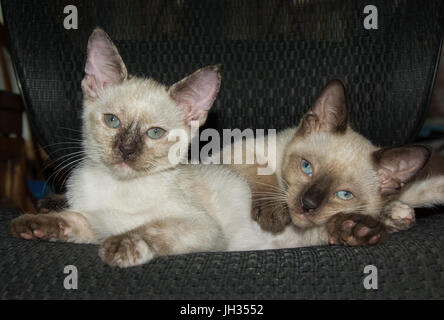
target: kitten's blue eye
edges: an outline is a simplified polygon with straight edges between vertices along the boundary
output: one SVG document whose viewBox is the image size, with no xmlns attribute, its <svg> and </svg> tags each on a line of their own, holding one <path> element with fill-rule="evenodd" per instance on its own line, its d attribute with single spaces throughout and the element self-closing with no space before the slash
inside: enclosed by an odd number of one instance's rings
<svg viewBox="0 0 444 320">
<path fill-rule="evenodd" d="M 301 165 L 301 169 L 303 173 L 311 177 L 313 173 L 313 170 L 311 164 L 307 160 L 303 159 L 302 158 Z"/>
<path fill-rule="evenodd" d="M 155 127 L 148 129 L 146 133 L 151 139 L 158 139 L 162 137 L 165 133 L 167 131 L 163 129 L 158 127 Z"/>
<path fill-rule="evenodd" d="M 344 200 L 349 200 L 353 198 L 354 198 L 354 196 L 350 191 L 342 190 L 337 192 L 336 191 L 336 196 L 341 199 Z"/>
<path fill-rule="evenodd" d="M 120 124 L 120 119 L 116 116 L 112 114 L 105 114 L 104 117 L 105 123 L 111 128 L 119 128 L 121 123 Z"/>
</svg>

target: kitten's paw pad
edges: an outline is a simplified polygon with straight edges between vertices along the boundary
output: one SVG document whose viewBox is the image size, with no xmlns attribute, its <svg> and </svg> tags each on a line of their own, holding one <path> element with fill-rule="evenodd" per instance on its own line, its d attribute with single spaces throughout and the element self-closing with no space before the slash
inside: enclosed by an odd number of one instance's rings
<svg viewBox="0 0 444 320">
<path fill-rule="evenodd" d="M 338 244 L 343 245 L 355 246 L 362 245 L 374 245 L 384 243 L 387 238 L 387 231 L 383 223 L 369 216 L 360 214 L 337 214 L 330 219 L 327 223 L 327 229 L 329 236 L 329 244 L 334 245 Z"/>
<path fill-rule="evenodd" d="M 103 242 L 99 251 L 99 255 L 105 263 L 113 267 L 118 267 L 122 268 L 140 265 L 150 260 L 154 257 L 154 254 L 148 245 L 145 240 L 136 235 L 128 234 L 124 234 L 122 235 L 112 236 L 108 238 Z"/>
<path fill-rule="evenodd" d="M 51 194 L 46 197 L 42 199 L 40 199 L 37 203 L 37 212 L 40 213 L 59 212 L 67 208 L 67 200 L 65 196 L 66 195 L 56 194 Z"/>
<path fill-rule="evenodd" d="M 406 204 L 400 201 L 393 201 L 387 205 L 384 211 L 384 223 L 392 230 L 404 230 L 408 229 L 414 225 L 415 221 L 415 213 L 413 208 Z"/>
<path fill-rule="evenodd" d="M 27 240 L 36 239 L 49 240 L 64 239 L 68 238 L 69 228 L 66 222 L 62 219 L 58 217 L 43 215 L 25 214 L 13 220 L 11 224 L 11 232 L 13 236 Z"/>
<path fill-rule="evenodd" d="M 262 207 L 258 202 L 253 202 L 252 215 L 253 219 L 258 223 L 263 230 L 273 233 L 277 233 L 282 232 L 291 221 L 287 208 L 278 204 L 276 206 L 272 206 L 268 203 Z"/>
</svg>

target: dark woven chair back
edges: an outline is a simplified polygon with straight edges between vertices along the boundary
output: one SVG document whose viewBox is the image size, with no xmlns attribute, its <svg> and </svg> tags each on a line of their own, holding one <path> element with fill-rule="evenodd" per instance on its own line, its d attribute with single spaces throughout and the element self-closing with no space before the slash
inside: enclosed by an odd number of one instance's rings
<svg viewBox="0 0 444 320">
<path fill-rule="evenodd" d="M 73 1 L 57 0 L 1 0 L 12 54 L 32 128 L 39 142 L 52 155 L 60 148 L 59 142 L 70 141 L 79 137 L 82 96 L 80 85 L 83 74 L 87 39 L 94 27 L 100 26 L 110 35 L 118 47 L 130 73 L 152 77 L 170 85 L 200 67 L 212 64 L 222 64 L 222 87 L 208 120 L 207 126 L 218 128 L 273 128 L 280 129 L 297 124 L 300 117 L 310 106 L 323 86 L 332 78 L 341 78 L 347 86 L 351 122 L 353 127 L 379 145 L 401 144 L 412 140 L 422 125 L 433 83 L 441 42 L 443 14 L 441 0 L 415 1 L 371 1 L 378 10 L 378 29 L 367 30 L 363 23 L 367 15 L 363 10 L 369 1 L 344 0 L 316 1 L 295 0 L 289 1 L 272 0 L 264 1 L 117 0 Z M 69 4 L 76 6 L 78 13 L 78 29 L 64 29 L 64 7 Z"/>
</svg>

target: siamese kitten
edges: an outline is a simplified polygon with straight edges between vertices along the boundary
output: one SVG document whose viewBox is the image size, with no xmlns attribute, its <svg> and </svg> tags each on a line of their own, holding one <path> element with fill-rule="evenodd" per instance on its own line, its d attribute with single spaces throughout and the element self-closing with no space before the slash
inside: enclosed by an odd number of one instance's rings
<svg viewBox="0 0 444 320">
<path fill-rule="evenodd" d="M 95 29 L 88 41 L 87 58 L 82 86 L 84 101 L 82 120 L 83 146 L 86 157 L 69 178 L 67 196 L 68 207 L 60 212 L 52 212 L 42 215 L 25 214 L 12 221 L 11 230 L 13 235 L 25 239 L 38 239 L 100 244 L 99 256 L 110 266 L 126 267 L 144 263 L 159 255 L 204 251 L 227 250 L 230 244 L 224 232 L 232 222 L 223 220 L 224 212 L 250 212 L 250 193 L 248 185 L 234 173 L 223 167 L 209 166 L 174 165 L 168 160 L 169 149 L 174 144 L 179 144 L 182 150 L 187 150 L 193 135 L 190 128 L 190 121 L 196 121 L 202 126 L 219 89 L 221 80 L 219 69 L 215 66 L 203 68 L 168 88 L 151 79 L 130 77 L 117 49 L 103 30 Z M 168 136 L 174 129 L 186 133 L 186 139 L 171 142 Z"/>
<path fill-rule="evenodd" d="M 305 114 L 298 127 L 285 130 L 277 135 L 276 155 L 267 155 L 267 158 L 276 161 L 272 166 L 276 168 L 275 174 L 267 176 L 257 174 L 258 165 L 232 165 L 232 168 L 246 178 L 252 190 L 252 216 L 264 230 L 276 234 L 287 231 L 289 225 L 298 230 L 306 230 L 326 226 L 330 244 L 362 245 L 379 243 L 385 240 L 387 231 L 406 229 L 411 226 L 414 220 L 413 210 L 407 204 L 415 205 L 424 204 L 425 200 L 422 193 L 418 193 L 419 189 L 427 190 L 434 183 L 441 188 L 435 191 L 436 201 L 443 202 L 444 180 L 441 176 L 409 187 L 396 201 L 397 192 L 422 169 L 429 157 L 429 151 L 426 147 L 415 145 L 392 148 L 378 148 L 348 125 L 346 98 L 344 88 L 340 81 L 334 80 L 326 86 L 311 109 Z M 245 150 L 249 144 L 245 141 L 239 141 L 243 144 L 244 154 L 255 150 Z M 255 154 L 256 163 L 264 163 L 268 159 L 259 159 L 259 155 Z M 418 202 L 412 202 L 407 199 L 416 198 Z"/>
</svg>

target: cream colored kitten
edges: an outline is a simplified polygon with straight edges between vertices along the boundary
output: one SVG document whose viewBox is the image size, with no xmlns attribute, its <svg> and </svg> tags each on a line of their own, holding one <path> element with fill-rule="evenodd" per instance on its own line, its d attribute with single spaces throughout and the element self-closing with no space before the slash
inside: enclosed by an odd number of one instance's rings
<svg viewBox="0 0 444 320">
<path fill-rule="evenodd" d="M 206 67 L 168 88 L 151 79 L 129 77 L 125 66 L 116 48 L 103 30 L 97 28 L 90 37 L 82 89 L 84 94 L 83 123 L 83 144 L 86 156 L 84 160 L 73 172 L 69 180 L 67 193 L 68 209 L 61 212 L 52 212 L 45 215 L 23 215 L 12 222 L 11 229 L 14 235 L 26 239 L 60 240 L 78 243 L 100 243 L 100 256 L 108 265 L 124 267 L 141 264 L 159 255 L 184 253 L 196 251 L 228 250 L 229 240 L 223 229 L 230 226 L 232 222 L 222 222 L 215 218 L 224 217 L 224 212 L 250 212 L 250 199 L 249 186 L 234 173 L 222 167 L 174 166 L 168 159 L 169 148 L 178 142 L 168 140 L 168 133 L 174 130 L 182 130 L 188 137 L 179 141 L 186 149 L 192 137 L 190 122 L 194 120 L 203 125 L 220 86 L 220 74 L 217 67 Z"/>
<path fill-rule="evenodd" d="M 269 176 L 257 174 L 258 165 L 233 165 L 233 169 L 241 173 L 248 181 L 253 192 L 253 205 L 252 216 L 264 230 L 277 234 L 286 233 L 289 228 L 305 234 L 311 229 L 319 230 L 318 236 L 312 236 L 314 241 L 304 245 L 319 244 L 320 239 L 325 242 L 328 236 L 322 227 L 326 225 L 330 243 L 354 245 L 365 244 L 376 244 L 386 239 L 386 225 L 391 230 L 405 229 L 413 224 L 414 218 L 412 209 L 400 200 L 412 205 L 425 204 L 426 199 L 418 194 L 418 189 L 425 189 L 434 181 L 440 188 L 435 191 L 435 201 L 444 202 L 443 190 L 444 182 L 443 177 L 436 177 L 420 185 L 416 183 L 399 197 L 398 191 L 423 167 L 429 156 L 429 150 L 422 146 L 405 146 L 394 148 L 378 148 L 347 125 L 347 109 L 344 89 L 341 83 L 336 80 L 328 84 L 310 110 L 302 119 L 298 127 L 285 130 L 277 135 L 276 155 L 267 155 L 267 159 L 276 159 L 271 166 L 276 168 L 276 174 Z M 244 149 L 256 144 L 242 141 L 244 153 L 256 151 Z M 256 163 L 266 162 L 256 153 Z M 413 203 L 406 199 L 415 197 L 419 202 Z"/>
</svg>

